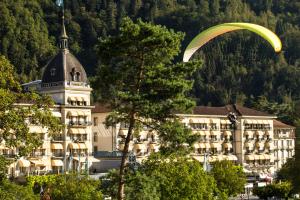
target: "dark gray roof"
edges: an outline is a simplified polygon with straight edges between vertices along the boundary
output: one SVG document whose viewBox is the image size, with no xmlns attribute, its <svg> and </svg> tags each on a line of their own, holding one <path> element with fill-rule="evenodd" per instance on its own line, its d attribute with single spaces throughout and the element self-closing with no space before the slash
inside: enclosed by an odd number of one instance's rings
<svg viewBox="0 0 300 200">
<path fill-rule="evenodd" d="M 75 58 L 75 56 L 70 53 L 68 49 L 60 49 L 59 53 L 50 60 L 48 64 L 47 64 L 43 73 L 42 82 L 43 83 L 50 83 L 66 81 L 74 81 L 71 74 L 72 72 L 79 73 L 79 80 L 75 80 L 75 81 L 88 83 L 87 82 L 87 76 L 85 71 L 83 67 L 79 61 Z"/>
</svg>

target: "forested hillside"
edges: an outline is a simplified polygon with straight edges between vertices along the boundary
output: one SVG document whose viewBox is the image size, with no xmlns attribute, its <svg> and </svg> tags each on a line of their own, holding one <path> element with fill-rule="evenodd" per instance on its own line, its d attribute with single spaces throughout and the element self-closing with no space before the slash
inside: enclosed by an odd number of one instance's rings
<svg viewBox="0 0 300 200">
<path fill-rule="evenodd" d="M 251 22 L 265 26 L 276 32 L 283 42 L 283 51 L 278 54 L 274 53 L 272 47 L 260 37 L 248 31 L 242 31 L 226 34 L 214 40 L 204 47 L 194 58 L 202 58 L 204 62 L 204 67 L 195 74 L 195 84 L 192 96 L 196 99 L 198 104 L 207 105 L 222 105 L 235 102 L 249 106 L 253 106 L 273 112 L 293 113 L 293 116 L 298 114 L 296 107 L 300 94 L 300 2 L 295 0 L 162 0 L 65 0 L 66 27 L 70 41 L 70 49 L 79 59 L 85 67 L 89 75 L 92 75 L 99 61 L 96 54 L 95 47 L 99 38 L 113 34 L 117 34 L 118 27 L 122 18 L 127 15 L 134 20 L 138 18 L 168 27 L 186 34 L 182 49 L 183 50 L 195 35 L 206 28 L 224 22 Z M 54 0 L 1 0 L 0 7 L 0 53 L 4 55 L 15 65 L 21 81 L 27 81 L 40 78 L 41 70 L 48 60 L 56 52 L 57 37 L 60 31 L 58 14 L 59 10 Z M 280 105 L 283 111 L 271 110 L 274 105 Z M 178 57 L 174 62 L 180 61 L 182 57 Z M 290 123 L 295 119 L 285 119 Z"/>
</svg>

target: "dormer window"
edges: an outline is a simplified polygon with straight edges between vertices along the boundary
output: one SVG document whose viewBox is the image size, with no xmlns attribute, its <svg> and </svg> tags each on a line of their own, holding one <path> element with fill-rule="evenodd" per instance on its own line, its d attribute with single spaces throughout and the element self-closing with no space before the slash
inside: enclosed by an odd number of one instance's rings
<svg viewBox="0 0 300 200">
<path fill-rule="evenodd" d="M 56 72 L 56 69 L 55 68 L 51 68 L 50 70 L 50 74 L 51 76 L 55 76 Z"/>
<path fill-rule="evenodd" d="M 78 81 L 79 83 L 80 79 L 80 73 L 78 72 L 76 72 L 76 81 Z"/>
</svg>

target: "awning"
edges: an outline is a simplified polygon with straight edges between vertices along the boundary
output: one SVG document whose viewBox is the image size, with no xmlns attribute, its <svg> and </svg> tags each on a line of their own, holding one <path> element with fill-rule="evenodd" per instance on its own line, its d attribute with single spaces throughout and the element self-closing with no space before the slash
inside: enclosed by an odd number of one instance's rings
<svg viewBox="0 0 300 200">
<path fill-rule="evenodd" d="M 233 161 L 237 161 L 238 160 L 237 156 L 233 155 L 228 155 L 227 158 L 228 156 L 228 160 Z"/>
<path fill-rule="evenodd" d="M 205 131 L 198 131 L 197 134 L 203 136 L 205 136 L 206 135 Z"/>
<path fill-rule="evenodd" d="M 251 149 L 254 147 L 254 144 L 249 142 L 246 142 L 245 145 L 245 147 L 247 147 Z"/>
<path fill-rule="evenodd" d="M 265 145 L 268 149 L 273 150 L 274 148 L 274 144 L 271 142 L 267 142 Z"/>
<path fill-rule="evenodd" d="M 61 113 L 59 112 L 52 112 L 52 115 L 55 117 L 60 117 L 58 118 L 62 117 Z"/>
<path fill-rule="evenodd" d="M 5 146 L 2 146 L 1 144 L 0 149 L 1 150 L 8 150 L 9 148 Z"/>
<path fill-rule="evenodd" d="M 203 143 L 199 143 L 199 148 L 204 149 L 206 148 L 206 145 Z"/>
<path fill-rule="evenodd" d="M 79 110 L 80 111 L 76 111 L 78 112 L 78 116 L 85 116 L 85 113 L 84 112 Z"/>
<path fill-rule="evenodd" d="M 219 143 L 211 143 L 210 147 L 211 145 L 211 148 L 216 148 L 217 150 L 221 150 L 221 144 Z"/>
<path fill-rule="evenodd" d="M 56 167 L 60 167 L 64 165 L 62 160 L 51 160 L 51 165 Z"/>
<path fill-rule="evenodd" d="M 210 135 L 210 131 L 204 131 L 205 135 L 209 137 Z"/>
<path fill-rule="evenodd" d="M 230 143 L 225 143 L 224 146 L 224 148 L 231 149 L 232 148 L 232 144 Z"/>
<path fill-rule="evenodd" d="M 218 123 L 220 121 L 217 119 L 210 119 L 210 123 Z"/>
<path fill-rule="evenodd" d="M 63 149 L 63 145 L 60 143 L 51 143 L 51 149 L 57 149 L 62 150 Z"/>
<path fill-rule="evenodd" d="M 87 147 L 85 143 L 78 143 L 79 147 L 79 149 L 87 149 Z"/>
<path fill-rule="evenodd" d="M 263 136 L 264 134 L 264 132 L 262 131 L 256 131 L 256 135 Z"/>
<path fill-rule="evenodd" d="M 247 136 L 251 137 L 253 136 L 253 131 L 245 131 L 245 135 L 249 135 Z"/>
<path fill-rule="evenodd" d="M 73 157 L 73 159 L 80 162 L 81 163 L 83 163 L 87 161 L 87 158 L 84 156 L 80 156 L 82 157 Z"/>
<path fill-rule="evenodd" d="M 232 132 L 230 131 L 224 131 L 224 136 L 231 136 L 232 134 Z"/>
<path fill-rule="evenodd" d="M 222 120 L 220 121 L 222 125 L 223 124 L 231 124 L 231 122 L 230 121 L 226 119 L 227 120 Z"/>
<path fill-rule="evenodd" d="M 193 118 L 189 120 L 189 123 L 198 123 L 196 124 L 201 123 L 205 123 L 205 121 L 203 119 Z"/>
<path fill-rule="evenodd" d="M 118 135 L 121 136 L 126 136 L 128 131 L 126 130 L 120 129 Z"/>
<path fill-rule="evenodd" d="M 269 136 L 271 135 L 271 131 L 265 131 L 265 134 Z"/>
<path fill-rule="evenodd" d="M 118 150 L 123 151 L 125 146 L 125 144 L 119 144 L 119 146 Z M 131 144 L 129 144 L 128 151 L 132 151 L 133 149 L 133 145 Z"/>
<path fill-rule="evenodd" d="M 78 115 L 77 111 L 68 111 L 67 116 L 78 116 Z"/>
<path fill-rule="evenodd" d="M 67 98 L 69 99 L 67 100 L 73 101 L 77 101 L 76 97 L 71 96 Z"/>
<path fill-rule="evenodd" d="M 69 148 L 72 149 L 79 149 L 79 145 L 76 143 L 69 143 Z"/>
<path fill-rule="evenodd" d="M 89 156 L 88 158 L 88 162 L 91 163 L 96 162 L 100 162 L 100 160 L 92 156 Z"/>
<path fill-rule="evenodd" d="M 248 160 L 255 160 L 255 156 L 253 155 L 245 155 L 245 159 Z"/>
<path fill-rule="evenodd" d="M 263 149 L 264 147 L 264 143 L 260 142 L 258 142 L 257 144 L 256 142 L 256 147 L 260 149 Z"/>
<path fill-rule="evenodd" d="M 125 145 L 123 144 L 119 144 L 119 148 L 117 148 L 121 151 L 123 151 Z"/>
<path fill-rule="evenodd" d="M 79 129 L 75 128 L 70 128 L 69 130 L 69 134 L 79 134 Z"/>
<path fill-rule="evenodd" d="M 46 163 L 41 160 L 30 160 L 30 162 L 34 164 L 36 166 L 46 166 Z"/>
<path fill-rule="evenodd" d="M 201 148 L 199 146 L 199 143 L 194 143 L 193 146 L 195 149 Z"/>
<path fill-rule="evenodd" d="M 134 147 L 136 149 L 142 150 L 146 149 L 145 145 L 143 144 L 135 144 Z"/>
<path fill-rule="evenodd" d="M 220 131 L 211 131 L 211 135 L 215 136 L 220 135 Z"/>
<path fill-rule="evenodd" d="M 192 156 L 192 158 L 202 163 L 204 162 L 204 156 Z"/>
<path fill-rule="evenodd" d="M 18 165 L 21 167 L 30 167 L 31 163 L 30 165 L 30 161 L 24 159 L 20 159 L 19 161 L 18 159 Z"/>
</svg>

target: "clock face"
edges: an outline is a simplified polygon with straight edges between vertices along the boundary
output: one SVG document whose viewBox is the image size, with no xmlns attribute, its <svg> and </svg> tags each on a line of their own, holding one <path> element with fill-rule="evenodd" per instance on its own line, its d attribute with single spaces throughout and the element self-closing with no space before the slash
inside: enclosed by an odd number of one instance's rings
<svg viewBox="0 0 300 200">
<path fill-rule="evenodd" d="M 56 0 L 56 4 L 61 7 L 62 5 L 63 7 L 63 0 Z"/>
</svg>

